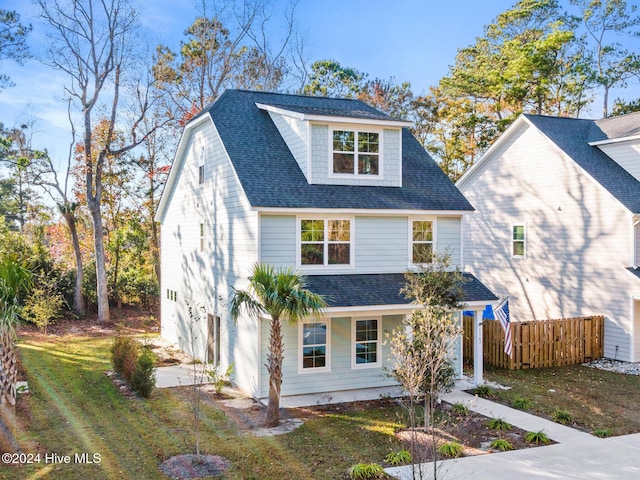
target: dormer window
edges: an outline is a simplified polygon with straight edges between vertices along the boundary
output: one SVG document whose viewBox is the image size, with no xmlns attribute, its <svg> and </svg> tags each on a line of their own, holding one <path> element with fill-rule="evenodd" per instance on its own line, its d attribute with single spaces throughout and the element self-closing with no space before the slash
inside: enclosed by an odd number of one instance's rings
<svg viewBox="0 0 640 480">
<path fill-rule="evenodd" d="M 380 171 L 380 132 L 373 131 L 338 129 L 332 130 L 332 171 L 334 175 L 379 175 Z"/>
</svg>

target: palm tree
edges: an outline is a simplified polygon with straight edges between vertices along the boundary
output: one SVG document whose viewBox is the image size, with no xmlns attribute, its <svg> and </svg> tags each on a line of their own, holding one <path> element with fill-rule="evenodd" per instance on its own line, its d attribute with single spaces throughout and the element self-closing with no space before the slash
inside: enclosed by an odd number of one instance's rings
<svg viewBox="0 0 640 480">
<path fill-rule="evenodd" d="M 15 329 L 19 317 L 20 305 L 20 298 L 29 290 L 31 283 L 31 272 L 13 255 L 4 255 L 0 260 L 0 387 L 0 403 L 8 402 L 11 406 L 15 405 L 16 395 L 17 365 L 17 358 L 14 345 L 16 336 Z"/>
<path fill-rule="evenodd" d="M 286 319 L 294 324 L 310 314 L 319 315 L 327 306 L 324 297 L 307 290 L 303 276 L 298 272 L 290 268 L 278 269 L 268 265 L 260 264 L 255 264 L 252 269 L 252 273 L 248 290 L 233 290 L 230 302 L 230 309 L 233 319 L 237 320 L 243 307 L 254 319 L 270 316 L 269 352 L 267 356 L 267 370 L 269 374 L 269 401 L 266 413 L 266 426 L 277 426 L 280 418 L 279 413 L 281 386 L 282 381 L 283 341 L 281 320 Z"/>
</svg>

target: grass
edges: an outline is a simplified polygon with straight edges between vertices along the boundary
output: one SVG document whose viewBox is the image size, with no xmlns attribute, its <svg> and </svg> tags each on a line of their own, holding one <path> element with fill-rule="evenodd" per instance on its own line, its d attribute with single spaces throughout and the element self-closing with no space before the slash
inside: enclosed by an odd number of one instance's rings
<svg viewBox="0 0 640 480">
<path fill-rule="evenodd" d="M 530 412 L 551 419 L 556 411 L 568 413 L 572 419 L 574 424 L 588 432 L 609 431 L 613 435 L 621 435 L 640 432 L 640 412 L 637 407 L 640 403 L 640 376 L 627 375 L 577 365 L 572 366 L 517 370 L 511 371 L 488 367 L 485 371 L 485 378 L 512 388 L 509 390 L 496 392 L 497 400 L 511 406 L 517 398 L 525 398 L 531 402 Z"/>
<path fill-rule="evenodd" d="M 104 373 L 109 368 L 109 348 L 112 338 L 61 337 L 42 340 L 31 339 L 20 344 L 22 361 L 27 374 L 30 394 L 19 399 L 18 411 L 25 424 L 19 435 L 25 453 L 56 453 L 63 455 L 86 452 L 100 454 L 101 464 L 30 465 L 19 468 L 4 468 L 0 477 L 8 479 L 43 478 L 70 479 L 165 478 L 158 467 L 162 461 L 173 455 L 196 452 L 190 407 L 185 389 L 155 390 L 149 400 L 128 400 L 123 398 Z M 389 452 L 401 449 L 401 445 L 392 434 L 401 426 L 397 423 L 397 409 L 389 408 L 320 415 L 308 419 L 303 426 L 286 435 L 260 438 L 242 433 L 221 411 L 203 403 L 203 419 L 201 425 L 201 448 L 204 453 L 225 456 L 232 464 L 224 479 L 259 479 L 304 478 L 329 479 L 342 478 L 351 466 L 362 461 L 382 461 Z"/>
</svg>

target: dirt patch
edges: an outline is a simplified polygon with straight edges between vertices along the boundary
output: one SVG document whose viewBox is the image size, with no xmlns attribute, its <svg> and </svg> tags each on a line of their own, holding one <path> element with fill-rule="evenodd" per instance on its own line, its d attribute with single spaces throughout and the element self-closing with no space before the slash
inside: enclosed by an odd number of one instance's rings
<svg viewBox="0 0 640 480">
<path fill-rule="evenodd" d="M 68 315 L 47 327 L 46 336 L 58 337 L 63 336 L 90 336 L 101 337 L 114 335 L 118 326 L 124 326 L 131 334 L 150 333 L 159 332 L 159 317 L 156 313 L 143 310 L 135 307 L 124 306 L 120 308 L 111 308 L 109 322 L 102 323 L 98 322 L 97 314 L 92 313 L 81 319 Z M 43 331 L 31 323 L 23 323 L 19 326 L 18 333 L 19 337 L 36 338 L 45 338 Z"/>
<path fill-rule="evenodd" d="M 166 475 L 175 479 L 187 479 L 216 478 L 222 475 L 229 467 L 229 461 L 223 457 L 212 455 L 205 455 L 185 454 L 171 457 L 160 464 L 160 470 Z"/>
</svg>

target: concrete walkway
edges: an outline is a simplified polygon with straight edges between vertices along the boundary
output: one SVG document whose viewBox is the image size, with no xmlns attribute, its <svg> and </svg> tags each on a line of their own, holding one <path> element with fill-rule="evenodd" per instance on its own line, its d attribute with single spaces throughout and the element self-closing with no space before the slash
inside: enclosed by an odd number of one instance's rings
<svg viewBox="0 0 640 480">
<path fill-rule="evenodd" d="M 459 479 L 487 480 L 519 478 L 534 479 L 593 479 L 640 480 L 640 434 L 602 439 L 533 415 L 459 391 L 455 391 L 443 396 L 443 400 L 452 403 L 463 403 L 471 410 L 488 417 L 501 418 L 514 425 L 528 431 L 543 431 L 558 444 L 501 453 L 495 453 L 442 461 L 438 462 L 438 475 L 446 480 Z M 401 480 L 413 480 L 412 465 L 386 469 L 387 473 Z M 414 467 L 421 468 L 425 478 L 432 478 L 433 463 L 426 463 Z"/>
</svg>

